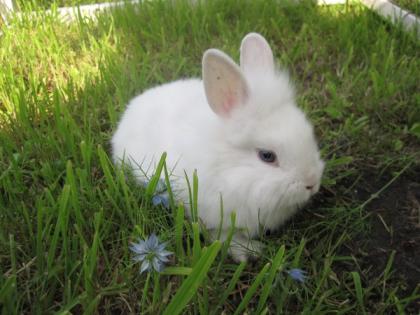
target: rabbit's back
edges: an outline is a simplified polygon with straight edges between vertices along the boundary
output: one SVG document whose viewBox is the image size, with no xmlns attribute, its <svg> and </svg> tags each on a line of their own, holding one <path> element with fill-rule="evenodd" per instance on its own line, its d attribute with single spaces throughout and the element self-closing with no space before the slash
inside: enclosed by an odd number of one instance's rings
<svg viewBox="0 0 420 315">
<path fill-rule="evenodd" d="M 130 101 L 124 114 L 112 139 L 112 148 L 114 161 L 119 162 L 123 160 L 131 164 L 136 175 L 153 168 L 163 152 L 168 152 L 167 162 L 170 167 L 175 165 L 181 156 L 185 156 L 185 152 L 198 145 L 201 141 L 197 135 L 198 129 L 204 128 L 206 124 L 210 123 L 214 114 L 208 107 L 205 96 L 202 81 L 198 79 L 176 81 L 152 88 L 139 95 Z M 141 166 L 141 172 L 137 169 Z"/>
</svg>

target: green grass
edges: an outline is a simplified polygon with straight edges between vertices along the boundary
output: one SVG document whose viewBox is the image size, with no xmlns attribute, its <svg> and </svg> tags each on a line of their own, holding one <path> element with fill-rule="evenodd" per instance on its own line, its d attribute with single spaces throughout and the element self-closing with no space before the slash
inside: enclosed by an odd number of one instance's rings
<svg viewBox="0 0 420 315">
<path fill-rule="evenodd" d="M 392 0 L 392 2 L 393 2 L 402 8 L 406 10 L 410 11 L 418 16 L 420 16 L 420 1 L 418 0 Z"/>
<path fill-rule="evenodd" d="M 41 8 L 51 8 L 52 6 L 63 7 L 90 4 L 102 3 L 111 2 L 116 2 L 120 0 L 14 0 L 14 3 L 18 8 L 27 6 L 31 4 L 36 7 Z"/>
<path fill-rule="evenodd" d="M 414 34 L 407 34 L 386 23 L 362 6 L 315 7 L 309 4 L 299 5 L 260 0 L 244 2 L 215 0 L 191 6 L 184 3 L 154 1 L 117 10 L 94 21 L 81 19 L 70 25 L 61 24 L 55 16 L 40 16 L 13 21 L 0 38 L 0 307 L 3 314 L 98 313 L 102 314 L 133 313 L 151 314 L 181 312 L 189 314 L 249 313 L 371 313 L 414 312 L 420 289 L 410 289 L 396 270 L 393 252 L 384 267 L 368 265 L 361 240 L 372 237 L 370 206 L 385 194 L 390 184 L 405 176 L 417 177 L 420 128 L 420 97 L 419 90 L 420 46 Z M 299 103 L 314 123 L 327 164 L 322 190 L 310 205 L 279 232 L 263 237 L 266 249 L 257 262 L 237 265 L 226 256 L 226 245 L 212 244 L 198 235 L 198 223 L 184 220 L 182 206 L 176 206 L 170 211 L 151 207 L 150 197 L 154 187 L 139 188 L 111 164 L 109 139 L 128 100 L 148 87 L 182 77 L 199 76 L 202 52 L 209 47 L 219 47 L 237 59 L 240 40 L 249 31 L 258 31 L 266 36 L 281 64 L 288 68 L 297 86 Z M 139 266 L 132 263 L 128 244 L 138 236 L 145 237 L 155 231 L 175 254 L 165 274 L 139 275 Z M 307 270 L 308 279 L 303 286 L 287 277 L 283 271 L 295 267 Z M 361 246 L 357 251 L 351 249 L 355 241 Z M 364 185 L 366 181 L 372 182 L 373 190 Z"/>
</svg>

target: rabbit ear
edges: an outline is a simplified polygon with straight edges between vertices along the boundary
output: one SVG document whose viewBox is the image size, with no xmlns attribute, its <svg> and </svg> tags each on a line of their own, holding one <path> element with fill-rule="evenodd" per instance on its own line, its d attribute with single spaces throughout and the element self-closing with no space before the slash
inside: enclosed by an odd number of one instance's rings
<svg viewBox="0 0 420 315">
<path fill-rule="evenodd" d="M 212 110 L 218 115 L 222 117 L 229 117 L 232 110 L 246 102 L 249 94 L 249 89 L 246 81 L 240 69 L 228 55 L 216 49 L 209 49 L 204 54 L 202 63 L 203 81 L 207 100 Z"/>
<path fill-rule="evenodd" d="M 259 72 L 274 72 L 274 63 L 273 54 L 271 49 L 268 43 L 263 36 L 257 33 L 248 33 L 243 39 L 241 44 L 240 53 L 240 62 L 241 68 L 245 74 Z"/>
</svg>

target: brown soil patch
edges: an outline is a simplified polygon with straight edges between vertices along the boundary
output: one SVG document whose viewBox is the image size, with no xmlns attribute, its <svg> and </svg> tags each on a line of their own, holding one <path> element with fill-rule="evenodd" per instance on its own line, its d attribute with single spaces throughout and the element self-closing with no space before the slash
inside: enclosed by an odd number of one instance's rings
<svg viewBox="0 0 420 315">
<path fill-rule="evenodd" d="M 417 289 L 420 293 L 420 169 L 411 175 L 402 177 L 397 180 L 376 199 L 367 205 L 366 209 L 370 214 L 370 229 L 363 238 L 356 239 L 350 245 L 350 249 L 354 255 L 358 256 L 360 265 L 363 270 L 367 270 L 369 279 L 379 276 L 383 273 L 390 256 L 395 251 L 394 261 L 392 267 L 392 275 L 388 285 L 395 287 L 397 284 L 401 289 L 400 294 L 396 294 L 402 298 L 401 291 L 406 296 L 410 295 Z M 379 190 L 378 184 L 385 185 L 388 181 L 378 182 L 374 176 L 366 181 L 366 190 L 362 194 L 367 193 L 368 195 Z M 416 313 L 420 311 L 420 300 L 411 303 L 406 311 Z"/>
</svg>

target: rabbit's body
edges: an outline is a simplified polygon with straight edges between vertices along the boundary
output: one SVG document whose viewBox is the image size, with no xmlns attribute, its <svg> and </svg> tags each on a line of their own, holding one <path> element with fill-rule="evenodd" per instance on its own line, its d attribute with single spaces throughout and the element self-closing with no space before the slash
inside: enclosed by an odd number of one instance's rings
<svg viewBox="0 0 420 315">
<path fill-rule="evenodd" d="M 244 39 L 241 49 L 241 70 L 224 53 L 210 49 L 203 58 L 203 81 L 198 79 L 180 80 L 150 89 L 132 100 L 123 116 L 112 141 L 114 159 L 118 164 L 122 159 L 131 166 L 139 181 L 145 181 L 144 173 L 151 173 L 163 152 L 167 152 L 167 167 L 172 171 L 171 182 L 177 198 L 185 203 L 188 211 L 189 194 L 184 172 L 191 176 L 196 169 L 199 180 L 198 209 L 200 218 L 207 228 L 215 230 L 223 223 L 223 238 L 230 226 L 230 212 L 236 212 L 236 226 L 246 231 L 233 238 L 242 245 L 250 248 L 248 237 L 257 235 L 260 227 L 276 229 L 318 190 L 324 163 L 320 159 L 312 128 L 305 116 L 295 105 L 293 91 L 286 74 L 275 72 L 271 51 L 263 38 L 256 34 L 250 34 Z M 246 260 L 248 256 L 245 251 L 232 249 L 231 253 L 236 260 Z M 220 207 L 222 197 L 223 204 L 223 217 Z"/>
</svg>

